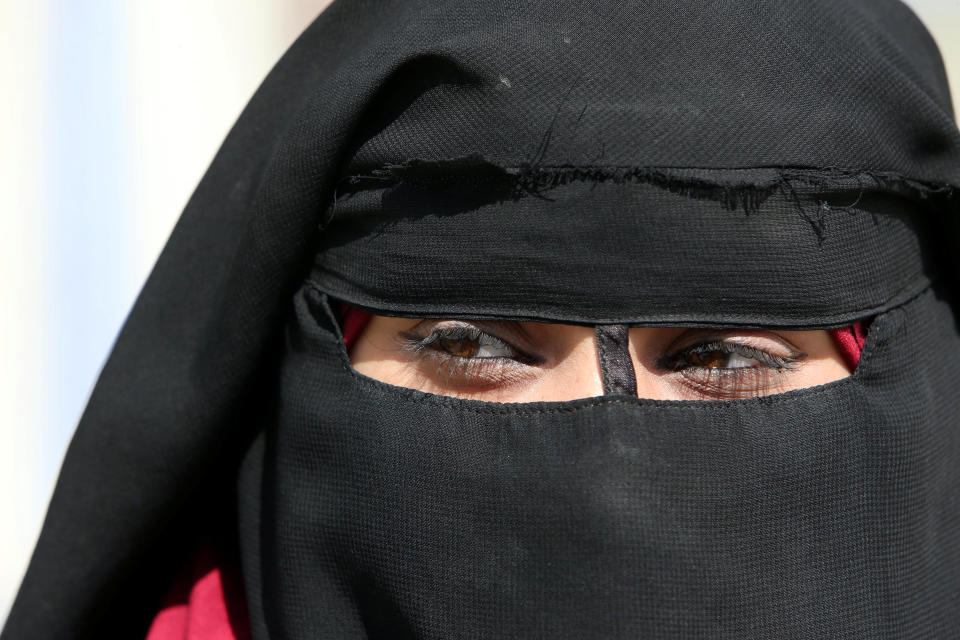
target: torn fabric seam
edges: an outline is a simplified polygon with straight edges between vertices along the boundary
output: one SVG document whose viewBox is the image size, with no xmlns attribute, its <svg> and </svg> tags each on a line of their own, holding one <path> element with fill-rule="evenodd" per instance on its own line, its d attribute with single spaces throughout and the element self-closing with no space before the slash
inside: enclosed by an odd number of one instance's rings
<svg viewBox="0 0 960 640">
<path fill-rule="evenodd" d="M 477 183 L 494 186 L 501 199 L 518 199 L 529 195 L 547 198 L 550 190 L 573 182 L 622 183 L 650 184 L 687 197 L 717 201 L 730 210 L 742 209 L 749 214 L 757 211 L 767 198 L 778 192 L 797 200 L 797 189 L 823 191 L 886 192 L 919 199 L 952 197 L 956 189 L 953 185 L 924 182 L 891 172 L 833 168 L 811 169 L 793 168 L 717 169 L 644 167 L 636 166 L 573 165 L 553 166 L 530 164 L 502 166 L 474 154 L 466 157 L 444 160 L 410 160 L 401 164 L 386 164 L 367 173 L 345 177 L 337 189 L 338 197 L 371 188 L 385 188 L 403 183 L 430 185 Z"/>
</svg>

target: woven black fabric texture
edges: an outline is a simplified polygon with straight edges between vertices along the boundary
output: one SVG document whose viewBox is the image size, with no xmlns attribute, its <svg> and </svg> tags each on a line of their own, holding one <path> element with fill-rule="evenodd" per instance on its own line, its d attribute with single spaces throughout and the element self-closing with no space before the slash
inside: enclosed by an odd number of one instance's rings
<svg viewBox="0 0 960 640">
<path fill-rule="evenodd" d="M 876 317 L 855 376 L 821 386 L 757 399 L 726 401 L 654 401 L 613 395 L 575 401 L 506 405 L 441 397 L 380 382 L 353 372 L 323 294 L 307 285 L 297 297 L 279 384 L 280 413 L 263 446 L 244 471 L 260 480 L 247 488 L 249 501 L 259 504 L 262 527 L 245 527 L 261 561 L 251 568 L 264 593 L 258 606 L 273 637 L 561 638 L 950 638 L 960 620 L 957 586 L 960 558 L 956 455 L 960 454 L 955 371 L 960 345 L 951 311 L 931 290 Z"/>
<path fill-rule="evenodd" d="M 620 395 L 637 396 L 637 386 L 635 370 L 629 351 L 629 328 L 625 325 L 596 325 L 596 344 L 602 380 L 604 395 Z"/>
<path fill-rule="evenodd" d="M 443 190 L 418 185 L 385 193 L 377 189 L 338 199 L 316 255 L 311 281 L 328 293 L 355 306 L 396 315 L 524 318 L 564 322 L 680 325 L 841 326 L 866 317 L 916 294 L 928 284 L 931 256 L 920 248 L 929 241 L 927 203 L 889 194 L 850 192 L 824 194 L 810 188 L 772 194 L 752 211 L 732 210 L 714 199 L 698 199 L 654 185 L 576 182 L 550 190 L 549 199 L 533 196 L 490 203 L 482 184 L 471 185 L 468 176 Z M 449 206 L 450 201 L 474 205 L 464 212 Z"/>
<path fill-rule="evenodd" d="M 298 39 L 252 98 L 189 202 L 115 344 L 70 445 L 34 555 L 1 638 L 141 638 L 202 523 L 239 540 L 254 639 L 382 637 L 742 637 L 947 638 L 960 626 L 958 363 L 957 329 L 944 300 L 955 295 L 960 143 L 942 63 L 930 36 L 907 7 L 895 0 L 546 1 L 337 0 Z M 734 324 L 742 326 L 827 327 L 876 316 L 860 370 L 849 380 L 778 396 L 733 402 L 659 403 L 615 396 L 564 403 L 500 406 L 430 396 L 361 378 L 349 370 L 336 328 L 321 311 L 325 294 L 387 314 L 505 317 L 593 324 Z"/>
</svg>

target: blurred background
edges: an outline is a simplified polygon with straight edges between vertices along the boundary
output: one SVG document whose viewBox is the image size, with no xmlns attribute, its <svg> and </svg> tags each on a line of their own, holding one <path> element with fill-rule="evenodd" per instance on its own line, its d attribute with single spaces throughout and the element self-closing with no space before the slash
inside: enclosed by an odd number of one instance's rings
<svg viewBox="0 0 960 640">
<path fill-rule="evenodd" d="M 0 627 L 10 605 L 36 539 L 61 459 L 99 370 L 126 315 L 184 205 L 233 122 L 272 65 L 330 0 L 33 0 L 0 0 L 0 335 Z M 907 0 L 935 36 L 945 57 L 958 107 L 960 95 L 960 0 Z"/>
</svg>

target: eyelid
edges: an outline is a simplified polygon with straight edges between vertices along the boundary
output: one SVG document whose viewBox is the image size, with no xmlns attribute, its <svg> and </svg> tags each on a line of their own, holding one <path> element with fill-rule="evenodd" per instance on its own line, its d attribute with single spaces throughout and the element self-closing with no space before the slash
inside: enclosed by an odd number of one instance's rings
<svg viewBox="0 0 960 640">
<path fill-rule="evenodd" d="M 458 325 L 474 327 L 480 331 L 504 341 L 523 351 L 522 347 L 533 347 L 532 338 L 523 323 L 517 321 L 499 320 L 462 320 L 453 318 L 426 319 L 419 324 L 430 323 L 435 327 L 441 323 L 454 323 Z"/>
</svg>

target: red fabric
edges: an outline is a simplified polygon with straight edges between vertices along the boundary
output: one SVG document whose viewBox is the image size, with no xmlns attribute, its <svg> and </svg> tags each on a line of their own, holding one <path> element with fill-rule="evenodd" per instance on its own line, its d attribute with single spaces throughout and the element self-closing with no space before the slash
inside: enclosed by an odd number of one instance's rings
<svg viewBox="0 0 960 640">
<path fill-rule="evenodd" d="M 242 587 L 235 561 L 216 557 L 214 548 L 207 542 L 201 545 L 189 564 L 184 569 L 165 600 L 163 607 L 154 619 L 147 636 L 147 640 L 246 640 L 251 638 Z M 866 336 L 864 323 L 859 322 L 851 326 L 832 330 L 830 334 L 851 372 L 855 370 L 861 355 Z M 341 309 L 344 342 L 349 349 L 372 317 L 369 313 L 344 304 Z"/>
<path fill-rule="evenodd" d="M 236 561 L 219 556 L 213 544 L 203 537 L 190 562 L 184 567 L 155 617 L 147 634 L 147 640 L 247 640 L 251 637 L 242 586 Z"/>
<path fill-rule="evenodd" d="M 346 304 L 341 305 L 342 331 L 345 345 L 349 349 L 366 326 L 372 317 L 371 314 Z"/>
<path fill-rule="evenodd" d="M 146 640 L 248 640 L 250 634 L 241 582 L 235 561 L 215 557 L 213 546 L 204 541 L 181 572 L 152 623 Z M 368 313 L 344 304 L 341 310 L 344 341 L 348 349 L 354 343 L 372 316 Z"/>
<path fill-rule="evenodd" d="M 201 545 L 181 572 L 152 623 L 146 640 L 247 640 L 250 636 L 241 582 L 234 562 L 215 557 L 210 543 L 206 542 Z M 344 341 L 348 349 L 353 344 L 371 318 L 371 314 L 344 304 L 341 310 Z"/>
<path fill-rule="evenodd" d="M 863 322 L 858 322 L 853 325 L 842 328 L 830 330 L 830 334 L 834 341 L 849 370 L 852 372 L 857 368 L 866 338 L 866 330 Z"/>
</svg>

